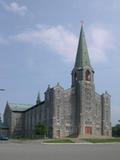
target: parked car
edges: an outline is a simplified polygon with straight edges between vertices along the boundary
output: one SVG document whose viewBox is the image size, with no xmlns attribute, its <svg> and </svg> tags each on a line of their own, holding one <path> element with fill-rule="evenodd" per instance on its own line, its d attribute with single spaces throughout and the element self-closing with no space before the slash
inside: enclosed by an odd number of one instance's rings
<svg viewBox="0 0 120 160">
<path fill-rule="evenodd" d="M 3 135 L 0 135 L 0 140 L 8 140 L 8 137 Z"/>
</svg>

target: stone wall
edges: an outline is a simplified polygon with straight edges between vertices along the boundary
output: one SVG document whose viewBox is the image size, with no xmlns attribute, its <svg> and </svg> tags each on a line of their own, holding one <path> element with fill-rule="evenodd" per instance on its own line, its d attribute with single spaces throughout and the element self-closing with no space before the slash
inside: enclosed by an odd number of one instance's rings
<svg viewBox="0 0 120 160">
<path fill-rule="evenodd" d="M 36 105 L 24 112 L 24 121 L 25 119 L 24 124 L 24 134 L 26 137 L 30 137 L 34 136 L 34 132 L 35 126 L 38 122 L 42 122 L 43 124 L 45 115 L 44 109 L 45 107 L 44 108 L 44 103 L 42 103 L 37 105 Z"/>
<path fill-rule="evenodd" d="M 107 136 L 111 136 L 112 135 L 111 126 L 111 111 L 110 100 L 111 96 L 106 92 L 105 93 L 101 95 L 102 110 L 102 135 Z"/>
</svg>

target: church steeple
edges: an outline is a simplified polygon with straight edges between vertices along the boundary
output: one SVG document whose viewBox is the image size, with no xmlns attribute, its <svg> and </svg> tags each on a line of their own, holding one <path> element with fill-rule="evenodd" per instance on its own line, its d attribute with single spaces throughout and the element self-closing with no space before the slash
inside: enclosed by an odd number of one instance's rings
<svg viewBox="0 0 120 160">
<path fill-rule="evenodd" d="M 78 69 L 82 68 L 86 66 L 90 66 L 89 67 L 91 66 L 90 63 L 88 52 L 87 46 L 84 33 L 83 25 L 82 23 L 81 28 L 79 40 L 77 53 L 76 58 L 75 64 L 74 68 Z"/>
<path fill-rule="evenodd" d="M 39 104 L 41 102 L 40 97 L 40 93 L 38 92 L 36 103 L 37 104 Z"/>
<path fill-rule="evenodd" d="M 85 37 L 83 26 L 83 25 L 82 23 L 81 28 L 80 35 L 78 45 L 77 53 L 74 67 L 72 71 L 72 86 L 75 86 L 78 82 L 82 81 L 87 82 L 85 81 L 90 82 L 92 83 L 94 80 L 94 75 L 93 77 L 94 72 L 91 66 L 89 56 L 86 42 Z"/>
</svg>

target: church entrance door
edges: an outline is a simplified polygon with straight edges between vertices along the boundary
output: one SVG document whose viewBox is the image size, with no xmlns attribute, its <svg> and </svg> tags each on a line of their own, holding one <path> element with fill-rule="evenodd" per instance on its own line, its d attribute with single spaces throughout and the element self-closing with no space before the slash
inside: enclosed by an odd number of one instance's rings
<svg viewBox="0 0 120 160">
<path fill-rule="evenodd" d="M 85 127 L 85 134 L 87 135 L 91 135 L 92 133 L 92 127 Z"/>
</svg>

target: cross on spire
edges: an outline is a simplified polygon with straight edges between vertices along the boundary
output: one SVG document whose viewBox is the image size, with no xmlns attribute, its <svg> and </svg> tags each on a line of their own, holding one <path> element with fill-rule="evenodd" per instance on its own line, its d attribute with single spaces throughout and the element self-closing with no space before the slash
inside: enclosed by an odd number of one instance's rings
<svg viewBox="0 0 120 160">
<path fill-rule="evenodd" d="M 80 21 L 81 23 L 82 26 L 84 23 L 84 21 L 83 20 Z"/>
</svg>

